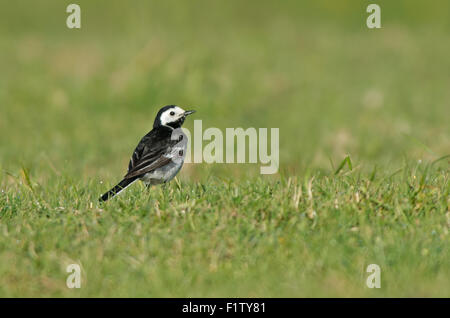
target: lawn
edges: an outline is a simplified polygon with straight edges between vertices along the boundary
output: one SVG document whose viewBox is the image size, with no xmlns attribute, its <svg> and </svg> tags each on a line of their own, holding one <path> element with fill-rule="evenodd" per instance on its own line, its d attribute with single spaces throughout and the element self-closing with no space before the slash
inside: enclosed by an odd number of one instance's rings
<svg viewBox="0 0 450 318">
<path fill-rule="evenodd" d="M 46 0 L 31 4 L 19 1 L 2 6 L 0 13 L 0 297 L 329 297 L 450 297 L 450 187 L 449 183 L 450 143 L 450 41 L 450 4 L 446 1 L 378 1 L 382 9 L 382 29 L 370 30 L 365 25 L 367 1 L 284 1 L 138 1 L 132 6 L 122 1 L 75 1 L 82 9 L 82 29 L 72 31 L 65 26 L 66 7 L 70 2 Z M 203 128 L 252 127 L 280 128 L 280 168 L 275 175 L 259 175 L 260 164 L 185 164 L 177 179 L 163 187 L 146 188 L 138 182 L 120 196 L 102 205 L 96 199 L 123 177 L 130 156 L 140 137 L 150 130 L 157 110 L 168 103 L 198 110 L 184 125 L 193 132 L 193 120 L 203 120 Z M 82 267 L 81 289 L 68 289 L 66 266 L 76 263 Z M 381 266 L 381 288 L 370 289 L 366 286 L 368 264 Z"/>
</svg>

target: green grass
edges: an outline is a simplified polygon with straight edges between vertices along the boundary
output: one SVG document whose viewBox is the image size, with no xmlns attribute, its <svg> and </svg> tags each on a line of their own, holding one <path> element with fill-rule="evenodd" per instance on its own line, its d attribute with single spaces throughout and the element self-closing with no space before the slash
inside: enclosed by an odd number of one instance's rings
<svg viewBox="0 0 450 318">
<path fill-rule="evenodd" d="M 0 296 L 75 296 L 163 297 L 168 296 L 287 296 L 450 297 L 450 256 L 449 252 L 450 204 L 449 185 L 450 119 L 450 58 L 450 5 L 448 1 L 378 1 L 382 8 L 382 30 L 365 29 L 366 6 L 370 1 L 310 2 L 240 1 L 138 2 L 132 7 L 121 1 L 76 1 L 82 8 L 82 30 L 68 30 L 65 26 L 65 6 L 71 2 L 45 0 L 37 3 L 9 2 L 0 12 Z M 203 127 L 280 127 L 280 173 L 273 176 L 259 176 L 259 165 L 186 164 L 175 182 L 148 191 L 140 184 L 133 185 L 123 195 L 101 206 L 96 199 L 123 176 L 131 153 L 140 137 L 149 130 L 158 107 L 169 104 L 189 105 L 198 111 L 185 125 L 192 131 L 193 119 L 203 119 Z M 77 262 L 83 267 L 82 289 L 73 290 L 66 288 L 66 265 Z M 374 263 L 381 266 L 381 289 L 366 288 L 366 266 Z"/>
<path fill-rule="evenodd" d="M 173 182 L 165 188 L 153 188 L 148 194 L 143 184 L 136 185 L 115 200 L 101 206 L 96 203 L 97 195 L 106 187 L 95 182 L 84 183 L 63 175 L 43 185 L 21 179 L 1 196 L 1 239 L 0 294 L 7 296 L 138 296 L 220 297 L 375 296 L 448 296 L 450 292 L 449 243 L 449 173 L 442 169 L 419 164 L 413 167 L 406 167 L 395 176 L 370 178 L 355 172 L 341 172 L 337 177 L 332 173 L 301 178 L 291 177 L 269 182 L 260 178 L 237 181 L 211 177 L 201 182 Z M 65 267 L 72 262 L 81 264 L 84 272 L 81 290 L 70 290 L 65 285 Z M 366 267 L 374 262 L 382 269 L 382 288 L 375 290 L 366 288 Z"/>
</svg>

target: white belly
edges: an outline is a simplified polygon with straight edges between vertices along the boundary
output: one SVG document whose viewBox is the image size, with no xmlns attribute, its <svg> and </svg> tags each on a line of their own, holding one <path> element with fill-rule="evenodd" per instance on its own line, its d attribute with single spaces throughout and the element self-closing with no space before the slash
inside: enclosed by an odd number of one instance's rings
<svg viewBox="0 0 450 318">
<path fill-rule="evenodd" d="M 187 145 L 187 138 L 180 129 L 178 133 L 184 135 L 182 142 L 176 144 L 171 150 L 170 154 L 166 155 L 167 157 L 171 158 L 172 161 L 164 166 L 156 169 L 146 174 L 140 179 L 148 185 L 158 184 L 167 182 L 173 179 L 180 170 L 183 164 L 186 153 Z M 174 136 L 178 139 L 177 135 Z"/>
<path fill-rule="evenodd" d="M 151 172 L 147 173 L 142 177 L 141 178 L 142 181 L 148 185 L 158 184 L 170 181 L 174 178 L 181 168 L 183 164 L 183 162 L 170 162 L 170 163 L 166 165 Z"/>
</svg>

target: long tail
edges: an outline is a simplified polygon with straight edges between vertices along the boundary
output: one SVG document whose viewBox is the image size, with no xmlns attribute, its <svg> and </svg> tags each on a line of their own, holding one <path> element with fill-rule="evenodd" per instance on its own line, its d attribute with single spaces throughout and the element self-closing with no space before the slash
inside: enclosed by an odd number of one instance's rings
<svg viewBox="0 0 450 318">
<path fill-rule="evenodd" d="M 138 177 L 134 177 L 132 178 L 128 178 L 124 179 L 111 189 L 100 197 L 99 200 L 101 202 L 106 201 L 117 195 L 131 184 L 138 179 Z"/>
</svg>

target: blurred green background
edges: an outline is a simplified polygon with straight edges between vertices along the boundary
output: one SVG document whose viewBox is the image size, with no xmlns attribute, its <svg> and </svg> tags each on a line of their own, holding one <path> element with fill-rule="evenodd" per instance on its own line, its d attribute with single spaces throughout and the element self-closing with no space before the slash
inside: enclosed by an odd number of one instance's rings
<svg viewBox="0 0 450 318">
<path fill-rule="evenodd" d="M 428 1 L 158 1 L 76 0 L 0 1 L 0 296 L 179 296 L 268 296 L 449 296 L 448 237 L 450 222 L 449 206 L 448 159 L 434 166 L 425 164 L 450 153 L 450 1 Z M 130 156 L 140 137 L 150 130 L 157 110 L 168 103 L 198 110 L 184 125 L 192 131 L 194 119 L 203 119 L 203 127 L 275 127 L 280 129 L 280 173 L 274 176 L 259 176 L 259 164 L 186 164 L 177 182 L 145 192 L 142 185 L 135 185 L 117 199 L 100 206 L 96 198 L 124 174 Z M 67 263 L 81 263 L 84 271 L 83 289 L 74 291 L 65 287 Z M 370 261 L 382 266 L 382 290 L 365 288 L 365 267 Z M 81 30 L 66 28 L 66 6 L 73 2 L 81 5 Z M 381 29 L 368 30 L 366 6 L 373 2 L 381 6 Z M 333 172 L 347 154 L 357 169 L 334 176 Z M 401 167 L 404 171 L 390 178 Z"/>
<path fill-rule="evenodd" d="M 131 153 L 139 138 L 151 128 L 156 111 L 165 104 L 187 105 L 199 110 L 194 119 L 203 119 L 203 127 L 280 127 L 280 170 L 298 174 L 309 168 L 330 169 L 330 159 L 336 164 L 348 153 L 356 163 L 371 170 L 374 165 L 398 168 L 405 159 L 421 160 L 434 159 L 449 153 L 450 83 L 450 5 L 448 1 L 377 1 L 381 8 L 382 30 L 366 28 L 366 8 L 370 1 L 143 1 L 80 1 L 82 28 L 78 30 L 66 28 L 66 7 L 71 1 L 2 1 L 0 13 L 0 165 L 12 173 L 25 164 L 40 179 L 53 170 L 76 173 L 83 178 L 115 178 L 122 175 Z M 182 174 L 193 178 L 209 173 L 240 176 L 259 172 L 259 165 L 188 165 Z M 192 119 L 185 126 L 192 129 Z"/>
</svg>

